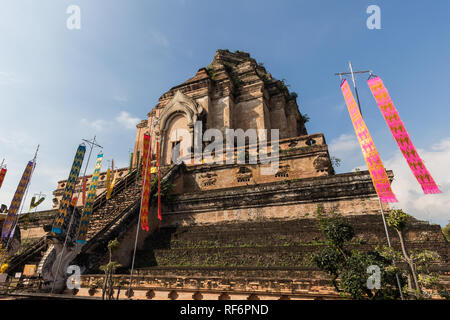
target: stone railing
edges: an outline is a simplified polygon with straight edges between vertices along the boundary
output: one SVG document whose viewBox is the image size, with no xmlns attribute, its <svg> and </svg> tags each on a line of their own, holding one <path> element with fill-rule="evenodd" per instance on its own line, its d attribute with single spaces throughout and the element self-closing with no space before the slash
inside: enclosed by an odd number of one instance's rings
<svg viewBox="0 0 450 320">
<path fill-rule="evenodd" d="M 280 299 L 335 299 L 339 297 L 330 284 L 327 278 L 319 272 L 315 272 L 314 278 L 304 279 L 281 279 L 232 277 L 232 278 L 208 276 L 193 276 L 157 275 L 153 276 L 145 273 L 152 273 L 152 271 L 139 270 L 137 275 L 132 276 L 131 296 L 127 294 L 128 288 L 129 275 L 114 275 L 114 282 L 115 298 L 119 292 L 119 299 L 168 299 L 172 300 L 179 299 L 197 300 L 206 299 L 242 299 L 257 300 L 262 298 L 275 300 Z M 101 289 L 97 286 L 104 280 L 104 275 L 81 275 L 81 288 L 77 295 L 84 295 L 101 296 Z"/>
</svg>

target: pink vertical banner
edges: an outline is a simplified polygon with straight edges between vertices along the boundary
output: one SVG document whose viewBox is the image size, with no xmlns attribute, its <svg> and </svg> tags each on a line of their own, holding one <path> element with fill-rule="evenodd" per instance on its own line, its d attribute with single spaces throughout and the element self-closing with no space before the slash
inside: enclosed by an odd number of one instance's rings
<svg viewBox="0 0 450 320">
<path fill-rule="evenodd" d="M 370 174 L 374 187 L 381 201 L 385 203 L 394 202 L 398 201 L 391 189 L 390 182 L 383 164 L 366 125 L 362 117 L 347 80 L 345 80 L 341 85 L 341 89 L 356 133 L 362 152 Z"/>
<path fill-rule="evenodd" d="M 370 89 L 390 130 L 402 153 L 417 180 L 421 186 L 425 194 L 441 193 L 441 192 L 425 166 L 417 151 L 412 143 L 409 135 L 406 130 L 404 125 L 400 118 L 399 114 L 394 105 L 385 86 L 379 77 L 375 77 L 367 81 Z"/>
</svg>

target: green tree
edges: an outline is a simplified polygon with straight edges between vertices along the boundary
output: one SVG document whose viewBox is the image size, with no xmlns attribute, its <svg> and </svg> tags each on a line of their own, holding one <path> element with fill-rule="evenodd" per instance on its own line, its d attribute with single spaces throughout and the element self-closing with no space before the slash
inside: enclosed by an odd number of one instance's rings
<svg viewBox="0 0 450 320">
<path fill-rule="evenodd" d="M 176 184 L 172 184 L 169 180 L 165 179 L 161 179 L 161 202 L 164 204 L 169 204 L 172 200 L 174 196 L 173 197 L 172 191 L 175 185 Z M 156 177 L 151 181 L 152 187 L 152 188 L 156 188 L 157 191 L 158 177 Z M 155 201 L 158 197 L 158 192 L 154 192 L 152 196 Z"/>
<path fill-rule="evenodd" d="M 110 240 L 107 247 L 109 252 L 109 260 L 108 264 L 100 266 L 100 270 L 105 271 L 105 278 L 103 282 L 102 294 L 102 298 L 104 301 L 105 297 L 109 300 L 113 299 L 113 292 L 114 294 L 113 285 L 114 287 L 113 279 L 113 275 L 116 269 L 122 265 L 112 260 L 112 255 L 114 251 L 118 249 L 120 242 L 115 238 L 114 240 Z"/>
<path fill-rule="evenodd" d="M 341 164 L 342 160 L 339 158 L 332 156 L 330 159 L 333 166 L 335 167 L 339 167 Z"/>
<path fill-rule="evenodd" d="M 404 231 L 407 225 L 409 220 L 409 216 L 400 209 L 395 210 L 391 210 L 387 218 L 387 224 L 391 227 L 395 229 L 398 235 L 403 256 L 403 259 L 407 264 L 409 268 L 408 277 L 408 286 L 409 290 L 415 290 L 420 291 L 419 283 L 418 282 L 417 271 L 414 262 L 408 253 L 404 237 Z"/>
<path fill-rule="evenodd" d="M 445 237 L 448 240 L 446 241 L 450 241 L 450 222 L 443 228 L 442 229 L 443 233 Z"/>
<path fill-rule="evenodd" d="M 439 261 L 440 257 L 436 252 L 428 250 L 414 251 L 408 251 L 404 234 L 409 224 L 411 217 L 400 209 L 394 209 L 389 211 L 389 214 L 386 220 L 388 225 L 396 230 L 400 243 L 401 249 L 401 253 L 398 252 L 391 248 L 384 248 L 382 255 L 388 258 L 394 259 L 407 265 L 406 276 L 408 280 L 408 284 L 405 293 L 412 297 L 419 299 L 427 298 L 429 296 L 424 289 L 432 290 L 432 289 L 436 288 L 439 278 L 438 274 L 431 272 L 430 266 L 434 263 Z"/>
<path fill-rule="evenodd" d="M 326 246 L 319 252 L 314 254 L 311 261 L 320 269 L 330 274 L 332 278 L 331 282 L 334 287 L 339 293 L 349 296 L 354 299 L 397 299 L 400 295 L 396 281 L 396 268 L 392 267 L 392 260 L 383 256 L 379 253 L 375 251 L 364 253 L 355 250 L 349 251 L 345 245 L 348 241 L 352 240 L 355 234 L 352 226 L 345 222 L 343 218 L 333 212 L 328 216 L 324 215 L 322 208 L 318 207 L 317 212 L 319 228 L 326 239 Z M 380 282 L 383 286 L 378 289 L 369 289 L 367 282 L 370 275 L 367 273 L 368 267 L 375 265 L 380 268 Z"/>
<path fill-rule="evenodd" d="M 310 120 L 310 116 L 309 118 L 308 114 L 304 113 L 306 114 L 300 114 L 300 116 L 304 124 L 308 123 Z"/>
</svg>

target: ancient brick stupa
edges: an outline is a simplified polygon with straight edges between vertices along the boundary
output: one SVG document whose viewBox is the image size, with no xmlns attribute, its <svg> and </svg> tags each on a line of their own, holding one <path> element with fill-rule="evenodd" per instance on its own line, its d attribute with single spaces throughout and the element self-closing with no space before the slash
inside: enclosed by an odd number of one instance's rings
<svg viewBox="0 0 450 320">
<path fill-rule="evenodd" d="M 308 134 L 305 125 L 307 118 L 300 112 L 295 93 L 290 93 L 284 82 L 275 79 L 247 53 L 218 50 L 211 64 L 197 71 L 195 76 L 163 94 L 156 105 L 137 126 L 132 169 L 122 168 L 110 201 L 105 198 L 103 181 L 99 186 L 99 194 L 91 220 L 86 244 L 65 260 L 67 264 L 80 265 L 82 272 L 82 287 L 77 294 L 86 295 L 95 282 L 103 277 L 98 268 L 108 259 L 106 246 L 109 240 L 118 238 L 120 246 L 114 257 L 123 267 L 115 281 L 128 280 L 139 214 L 141 178 L 137 174 L 138 154 L 143 155 L 143 134 L 150 131 L 161 138 L 161 158 L 163 177 L 173 185 L 170 196 L 163 203 L 161 225 L 156 218 L 156 201 L 151 204 L 150 232 L 140 231 L 132 288 L 134 298 L 183 299 L 338 298 L 325 275 L 310 264 L 310 254 L 323 246 L 323 238 L 317 227 L 316 215 L 318 206 L 326 212 L 334 211 L 345 217 L 356 229 L 356 241 L 350 245 L 361 250 L 367 250 L 386 243 L 378 198 L 367 171 L 335 174 L 324 135 L 320 133 Z M 182 165 L 172 163 L 174 152 L 180 153 L 177 130 L 186 129 L 195 140 L 195 125 L 201 121 L 203 131 L 215 128 L 225 136 L 227 129 L 279 129 L 279 169 L 271 174 L 261 174 L 262 163 L 216 163 L 184 161 Z M 55 247 L 47 239 L 46 225 L 51 221 L 55 211 L 47 211 L 37 215 L 32 228 L 35 242 L 12 261 L 11 272 L 23 269 L 24 264 L 36 264 L 41 275 L 51 282 L 55 274 Z M 449 247 L 439 227 L 415 220 L 406 235 L 410 248 L 430 248 L 439 252 L 443 260 L 437 267 L 448 270 Z M 65 182 L 60 180 L 54 194 L 54 209 L 58 208 Z M 399 245 L 391 229 L 393 246 Z M 247 143 L 244 153 L 250 152 L 253 146 Z M 156 150 L 156 139 L 152 139 L 152 150 Z M 236 148 L 233 153 L 236 158 L 239 152 Z"/>
</svg>

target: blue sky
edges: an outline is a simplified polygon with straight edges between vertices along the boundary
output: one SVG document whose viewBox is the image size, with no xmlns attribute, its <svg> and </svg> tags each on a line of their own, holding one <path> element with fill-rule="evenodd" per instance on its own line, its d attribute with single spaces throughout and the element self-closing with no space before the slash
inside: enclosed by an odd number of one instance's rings
<svg viewBox="0 0 450 320">
<path fill-rule="evenodd" d="M 162 1 L 120 0 L 43 0 L 37 1 L 5 0 L 0 3 L 0 104 L 1 108 L 0 145 L 0 160 L 5 157 L 9 170 L 0 193 L 0 203 L 9 204 L 25 165 L 32 157 L 37 144 L 41 145 L 36 169 L 30 189 L 30 194 L 42 191 L 49 196 L 42 208 L 51 207 L 51 194 L 58 180 L 66 179 L 77 146 L 83 138 L 96 137 L 103 146 L 106 159 L 114 158 L 116 164 L 126 167 L 135 136 L 135 122 L 144 118 L 165 91 L 193 76 L 198 69 L 210 63 L 217 49 L 239 50 L 248 52 L 276 78 L 286 80 L 292 90 L 298 93 L 300 110 L 312 118 L 306 129 L 311 133 L 324 132 L 332 154 L 342 159 L 340 173 L 363 167 L 364 161 L 356 141 L 335 72 L 346 71 L 349 59 L 356 69 L 371 69 L 383 79 L 417 148 L 435 179 L 445 192 L 441 195 L 423 196 L 399 151 L 365 83 L 366 77 L 360 77 L 358 81 L 364 117 L 387 168 L 393 169 L 397 177 L 393 187 L 401 200 L 400 206 L 415 216 L 435 223 L 446 224 L 449 218 L 450 196 L 450 149 L 449 110 L 450 41 L 449 2 L 444 0 L 404 2 L 398 1 L 260 1 L 168 0 Z M 369 30 L 366 26 L 366 8 L 373 3 L 381 8 L 381 30 Z M 68 5 L 78 5 L 81 10 L 81 30 L 66 29 Z"/>
</svg>

